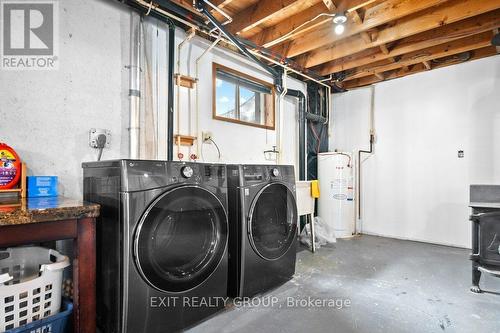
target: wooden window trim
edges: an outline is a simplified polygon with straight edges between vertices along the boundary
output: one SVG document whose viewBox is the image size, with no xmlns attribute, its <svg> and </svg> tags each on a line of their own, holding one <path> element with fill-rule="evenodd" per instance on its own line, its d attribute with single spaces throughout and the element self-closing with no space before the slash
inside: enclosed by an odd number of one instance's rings
<svg viewBox="0 0 500 333">
<path fill-rule="evenodd" d="M 212 92 L 213 90 L 212 98 L 212 119 L 228 122 L 244 125 L 271 130 L 275 130 L 276 124 L 275 125 L 276 117 L 276 93 L 274 85 L 270 83 L 256 78 L 244 73 L 238 71 L 220 64 L 214 62 L 212 66 Z M 243 121 L 238 119 L 234 119 L 218 116 L 216 112 L 216 77 L 217 69 L 221 69 L 224 71 L 240 76 L 257 83 L 261 84 L 266 87 L 270 88 L 272 97 L 272 126 L 267 125 L 263 125 L 250 122 Z"/>
</svg>

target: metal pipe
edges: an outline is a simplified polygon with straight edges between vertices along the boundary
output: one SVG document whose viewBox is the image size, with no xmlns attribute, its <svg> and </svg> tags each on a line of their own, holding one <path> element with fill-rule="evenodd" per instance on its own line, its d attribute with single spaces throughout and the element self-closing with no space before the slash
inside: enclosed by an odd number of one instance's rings
<svg viewBox="0 0 500 333">
<path fill-rule="evenodd" d="M 265 49 L 241 38 L 237 38 L 238 42 L 244 42 L 247 46 L 254 45 L 252 46 L 260 51 L 248 50 L 250 52 L 255 56 L 270 62 L 280 67 L 321 85 L 331 88 L 332 87 L 320 81 L 324 78 L 318 76 L 317 78 L 312 75 L 304 73 L 286 64 L 292 63 L 293 61 Z M 162 19 L 173 19 L 202 33 L 215 38 L 217 37 L 210 34 L 209 32 L 209 28 L 205 26 L 203 22 L 195 21 L 192 15 L 188 16 L 192 20 L 188 21 L 188 17 L 184 19 L 165 10 L 156 6 L 153 6 L 150 15 Z M 136 8 L 140 8 L 144 11 L 147 11 L 150 3 L 143 0 L 130 0 L 126 3 Z M 223 38 L 224 42 L 231 43 L 227 38 Z M 280 59 L 286 63 L 283 63 L 275 59 Z M 308 73 L 311 71 L 305 70 Z M 269 56 L 273 54 L 273 57 Z"/>
<path fill-rule="evenodd" d="M 173 144 L 174 112 L 173 108 L 174 100 L 174 74 L 175 40 L 175 26 L 173 23 L 169 23 L 169 29 L 168 52 L 168 89 L 167 120 L 168 124 L 167 133 L 167 161 L 173 161 Z"/>
<path fill-rule="evenodd" d="M 263 62 L 251 53 L 239 40 L 226 30 L 223 26 L 210 12 L 207 8 L 203 0 L 196 0 L 196 8 L 207 17 L 210 22 L 232 42 L 238 49 L 242 53 L 252 60 L 269 73 L 274 77 L 275 84 L 280 91 L 282 84 L 281 72 L 274 68 Z"/>
<path fill-rule="evenodd" d="M 284 97 L 286 94 L 288 90 L 287 85 L 287 71 L 285 68 L 283 75 L 283 87 L 282 91 L 279 96 L 278 102 L 279 106 L 278 110 L 279 110 L 278 136 L 278 145 L 277 164 L 280 164 L 281 162 L 282 148 L 283 150 L 282 144 L 283 134 L 283 125 Z"/>
<path fill-rule="evenodd" d="M 299 180 L 305 180 L 305 129 L 306 115 L 305 117 L 306 109 L 306 98 L 303 92 L 299 90 L 291 89 L 287 89 L 287 96 L 295 97 L 299 99 Z"/>
<path fill-rule="evenodd" d="M 140 81 L 141 83 L 140 68 L 141 40 L 141 22 L 140 15 L 132 11 L 130 23 L 130 44 L 129 87 L 129 104 L 130 108 L 129 131 L 129 158 L 136 159 L 140 157 L 140 95 Z"/>
<path fill-rule="evenodd" d="M 224 17 L 226 18 L 226 21 L 220 24 L 225 25 L 232 23 L 233 19 L 232 17 L 218 7 L 207 0 L 203 0 L 203 1 Z M 209 33 L 211 34 L 212 33 L 218 28 L 214 27 Z M 196 6 L 196 0 L 193 1 L 193 6 Z"/>
<path fill-rule="evenodd" d="M 362 181 L 361 176 L 362 175 L 361 168 L 361 156 L 363 153 L 367 154 L 371 154 L 375 151 L 373 149 L 375 140 L 374 117 L 374 111 L 375 103 L 374 105 L 375 93 L 375 87 L 370 85 L 371 94 L 370 117 L 370 134 L 369 139 L 370 143 L 369 150 L 358 150 L 358 155 L 357 168 L 358 178 L 357 176 L 358 182 L 358 219 L 361 219 L 362 216 L 361 211 L 361 199 L 362 195 L 361 190 Z"/>
<path fill-rule="evenodd" d="M 177 150 L 177 156 L 180 160 L 180 135 L 181 131 L 180 126 L 180 90 L 181 84 L 180 86 L 181 74 L 181 52 L 184 45 L 195 36 L 195 29 L 192 29 L 190 33 L 186 37 L 178 46 L 177 59 L 177 85 L 176 89 L 177 93 L 176 108 L 176 125 L 178 137 L 176 144 Z"/>
<path fill-rule="evenodd" d="M 198 159 L 200 155 L 199 146 L 200 139 L 199 126 L 199 64 L 200 60 L 218 44 L 222 37 L 222 34 L 219 34 L 219 37 L 200 55 L 195 61 L 195 76 L 198 81 L 196 84 L 195 98 L 196 120 L 196 138 L 197 136 L 196 143 L 196 155 Z"/>
</svg>

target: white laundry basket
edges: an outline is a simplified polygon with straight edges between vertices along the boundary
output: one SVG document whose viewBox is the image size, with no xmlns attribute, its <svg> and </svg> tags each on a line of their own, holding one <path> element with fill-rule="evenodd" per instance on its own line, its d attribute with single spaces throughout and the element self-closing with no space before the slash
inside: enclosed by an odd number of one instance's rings
<svg viewBox="0 0 500 333">
<path fill-rule="evenodd" d="M 69 258 L 54 250 L 34 246 L 29 247 L 19 247 L 0 250 L 0 333 L 55 314 L 59 312 L 61 304 L 62 275 L 64 268 L 70 265 Z"/>
</svg>

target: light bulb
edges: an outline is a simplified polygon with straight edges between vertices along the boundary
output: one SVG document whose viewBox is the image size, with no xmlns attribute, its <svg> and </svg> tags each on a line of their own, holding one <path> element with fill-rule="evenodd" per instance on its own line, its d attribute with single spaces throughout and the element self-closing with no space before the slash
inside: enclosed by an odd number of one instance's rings
<svg viewBox="0 0 500 333">
<path fill-rule="evenodd" d="M 338 24 L 336 25 L 334 30 L 337 35 L 342 35 L 345 30 L 345 26 L 342 24 Z"/>
</svg>

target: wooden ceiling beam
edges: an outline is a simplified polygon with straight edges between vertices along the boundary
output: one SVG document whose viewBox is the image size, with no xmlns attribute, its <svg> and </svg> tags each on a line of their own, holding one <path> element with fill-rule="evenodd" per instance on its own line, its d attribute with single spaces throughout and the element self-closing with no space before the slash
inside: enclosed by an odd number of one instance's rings
<svg viewBox="0 0 500 333">
<path fill-rule="evenodd" d="M 376 47 L 325 63 L 322 67 L 316 69 L 322 75 L 326 75 L 347 70 L 385 59 L 398 56 L 407 53 L 445 43 L 458 39 L 491 30 L 500 27 L 500 9 L 474 17 L 437 28 L 397 41 L 390 49 L 388 53 L 381 49 L 388 44 L 380 44 L 380 51 Z"/>
<path fill-rule="evenodd" d="M 396 63 L 391 63 L 386 60 L 357 68 L 355 71 L 347 75 L 346 79 L 353 79 L 385 72 L 403 67 L 421 63 L 435 59 L 457 54 L 486 47 L 491 45 L 491 39 L 493 35 L 492 31 L 488 31 L 483 33 L 469 37 L 464 38 L 451 42 L 420 50 L 403 55 Z"/>
<path fill-rule="evenodd" d="M 222 9 L 223 8 L 228 5 L 235 0 L 211 0 L 211 3 L 218 7 Z"/>
<path fill-rule="evenodd" d="M 384 55 L 389 55 L 390 52 L 386 44 L 381 44 L 379 47 L 381 51 Z"/>
<path fill-rule="evenodd" d="M 421 15 L 413 15 L 397 20 L 387 28 L 379 30 L 377 38 L 371 43 L 367 44 L 358 36 L 351 37 L 343 41 L 320 48 L 308 54 L 306 67 L 312 67 L 357 53 L 369 48 L 378 46 L 389 43 L 426 31 L 430 31 L 452 23 L 495 10 L 500 9 L 500 1 L 496 0 L 453 0 L 447 4 L 432 8 L 421 13 Z"/>
<path fill-rule="evenodd" d="M 363 21 L 359 14 L 357 10 L 353 10 L 348 14 L 356 24 L 361 25 L 363 24 Z M 365 42 L 366 43 L 371 43 L 372 41 L 371 35 L 367 33 L 369 32 L 363 31 L 360 34 L 360 35 Z"/>
<path fill-rule="evenodd" d="M 402 77 L 422 72 L 427 71 L 425 65 L 421 63 L 422 64 L 417 64 L 412 67 L 411 70 L 407 70 L 401 69 L 390 72 L 384 73 L 384 81 Z M 383 81 L 374 75 L 373 76 L 365 77 L 344 82 L 344 89 L 351 89 L 368 85 L 369 85 Z M 489 46 L 473 51 L 472 57 L 466 62 L 476 60 L 487 57 L 492 56 L 496 54 L 494 46 Z M 432 70 L 456 64 L 456 62 L 442 62 L 444 63 L 432 64 Z"/>
<path fill-rule="evenodd" d="M 322 16 L 311 22 L 314 18 L 321 14 L 331 13 L 336 10 L 330 11 L 326 7 L 324 3 L 321 0 L 320 2 L 303 11 L 291 16 L 275 25 L 269 27 L 258 33 L 248 37 L 253 42 L 268 48 L 284 42 L 289 39 L 296 38 L 309 32 L 327 23 L 332 21 L 332 17 Z M 346 8 L 346 11 L 350 11 L 372 3 L 377 0 L 336 0 L 334 4 L 338 4 L 337 8 L 340 12 L 341 8 Z M 305 25 L 298 30 L 290 34 L 293 30 L 302 25 Z M 286 34 L 287 38 L 283 38 Z"/>
<path fill-rule="evenodd" d="M 300 0 L 260 0 L 259 2 L 245 9 L 233 16 L 233 22 L 227 25 L 228 31 L 234 34 L 238 34 L 249 30 L 275 15 L 279 12 L 289 9 L 290 7 L 295 6 L 300 3 Z"/>
<path fill-rule="evenodd" d="M 327 7 L 327 9 L 331 12 L 335 11 L 337 8 L 335 4 L 332 0 L 322 0 L 323 4 Z"/>
<path fill-rule="evenodd" d="M 336 35 L 333 31 L 333 22 L 324 25 L 320 28 L 306 35 L 297 38 L 291 41 L 289 47 L 285 46 L 288 51 L 287 56 L 292 57 L 339 41 L 346 38 L 409 15 L 438 5 L 446 3 L 447 0 L 420 0 L 416 1 L 400 0 L 387 0 L 366 10 L 362 24 L 357 24 L 351 20 L 347 22 L 345 32 L 341 35 Z M 277 53 L 282 53 L 283 49 L 276 49 Z"/>
<path fill-rule="evenodd" d="M 424 61 L 422 62 L 424 66 L 425 66 L 427 70 L 431 70 L 432 68 L 432 66 L 430 62 L 428 61 Z"/>
</svg>

